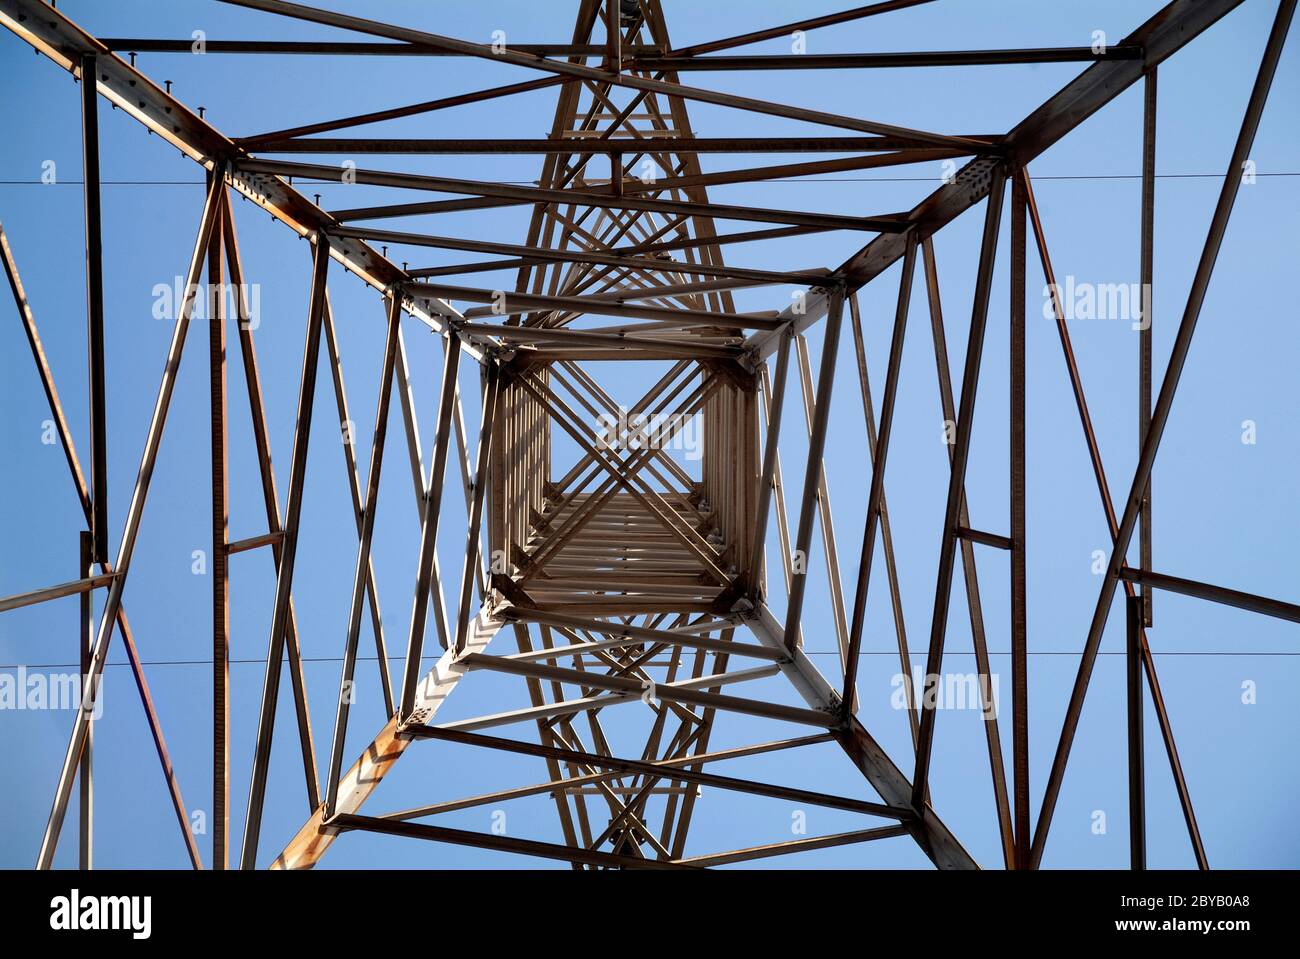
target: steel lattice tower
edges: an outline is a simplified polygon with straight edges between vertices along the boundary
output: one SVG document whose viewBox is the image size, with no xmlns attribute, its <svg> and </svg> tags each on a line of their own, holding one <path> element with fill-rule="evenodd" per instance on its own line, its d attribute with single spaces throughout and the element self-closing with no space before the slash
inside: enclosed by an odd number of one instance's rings
<svg viewBox="0 0 1300 959">
<path fill-rule="evenodd" d="M 1150 590 L 1168 590 L 1300 622 L 1300 605 L 1161 574 L 1151 568 L 1148 484 L 1200 310 L 1296 3 L 1280 2 L 1163 378 L 1153 377 L 1149 333 L 1142 338 L 1142 454 L 1116 492 L 1107 481 L 1059 300 L 1055 320 L 1113 545 L 1036 819 L 1030 806 L 1025 541 L 1025 284 L 1030 235 L 1049 285 L 1055 275 L 1027 164 L 1131 86 L 1145 84 L 1141 282 L 1152 281 L 1156 70 L 1242 0 L 1175 0 L 1115 46 L 906 54 L 733 54 L 734 47 L 912 7 L 928 0 L 889 0 L 685 48 L 674 48 L 659 0 L 579 0 L 568 44 L 480 44 L 278 0 L 230 0 L 268 14 L 353 31 L 352 41 L 208 41 L 209 53 L 485 58 L 520 67 L 520 83 L 232 140 L 133 65 L 135 52 L 183 52 L 191 41 L 96 38 L 40 0 L 0 0 L 0 24 L 81 81 L 85 144 L 92 442 L 85 464 L 78 459 L 18 269 L 22 253 L 0 234 L 4 265 L 86 516 L 82 571 L 73 581 L 0 600 L 1 611 L 104 588 L 102 617 L 88 627 L 82 671 L 99 676 L 116 633 L 127 651 L 192 863 L 230 866 L 230 555 L 251 549 L 274 553 L 275 591 L 245 833 L 232 862 L 251 869 L 276 845 L 275 867 L 312 867 L 343 833 L 373 832 L 563 860 L 579 867 L 677 868 L 714 865 L 904 836 L 940 869 L 977 867 L 928 802 L 936 714 L 926 690 L 908 687 L 913 753 L 901 769 L 858 717 L 857 678 L 871 574 L 888 577 L 904 674 L 909 674 L 885 493 L 889 447 L 914 280 L 925 282 L 944 419 L 954 425 L 925 676 L 941 674 L 954 578 L 960 565 L 980 676 L 992 669 L 977 598 L 976 544 L 1006 552 L 1010 562 L 1011 719 L 984 723 L 1003 860 L 1010 869 L 1039 865 L 1104 628 L 1118 590 L 1125 591 L 1132 863 L 1145 865 L 1142 697 L 1151 696 L 1196 860 L 1207 863 L 1147 636 Z M 213 850 L 205 857 L 193 837 L 122 601 L 163 432 L 196 299 L 206 289 L 212 395 L 213 635 Z M 97 104 L 101 96 L 207 170 L 209 184 L 156 404 L 122 533 L 108 526 Z M 347 455 L 358 542 L 331 748 L 318 771 L 292 593 L 321 361 L 330 369 L 341 419 L 349 419 L 326 279 L 331 260 L 384 296 L 383 366 L 368 463 Z M 943 135 L 715 91 L 689 82 L 691 72 L 1053 62 L 1083 62 L 1078 76 L 1002 136 Z M 242 196 L 313 244 L 313 269 L 287 496 L 277 496 L 247 302 L 220 289 L 246 286 L 231 197 Z M 1010 530 L 973 529 L 966 508 L 966 480 L 994 265 L 1004 228 L 1010 235 Z M 904 214 L 815 213 L 715 203 L 712 186 L 948 160 L 955 172 Z M 860 814 L 860 829 L 688 856 L 687 838 L 701 787 L 773 797 Z M 383 779 L 398 762 L 418 765 L 427 739 L 543 760 L 545 781 L 414 810 L 383 811 Z M 824 467 L 837 350 L 854 353 L 867 435 L 863 547 L 855 572 L 843 581 Z M 377 614 L 372 543 L 390 421 L 401 416 L 421 530 L 409 619 Z M 554 119 L 547 137 L 472 141 L 339 136 L 342 130 L 543 90 L 555 92 Z M 265 535 L 229 541 L 225 349 L 230 328 L 243 357 L 266 508 Z M 971 208 L 984 211 L 966 354 L 959 372 L 949 364 L 932 236 Z M 295 836 L 261 835 L 276 708 L 287 662 L 312 813 Z M 361 155 L 530 154 L 542 157 L 537 183 L 524 185 L 271 158 L 290 153 Z M 834 742 L 875 795 L 833 795 L 807 783 L 757 782 L 711 771 L 725 760 Z M 437 826 L 438 812 L 536 795 L 554 798 L 563 844 Z M 778 271 L 728 265 L 727 246 L 832 231 L 871 236 L 838 266 Z M 510 240 L 380 228 L 360 222 L 505 207 L 531 207 L 527 234 Z M 344 749 L 365 621 L 370 620 L 388 720 L 358 757 Z M 858 290 L 900 264 L 886 378 L 871 394 Z M 802 649 L 809 552 L 819 534 L 840 658 L 825 676 Z M 83 710 L 74 722 L 38 864 L 50 867 L 75 786 L 90 796 L 92 716 Z M 696 136 L 689 111 L 698 103 L 835 130 L 785 138 Z M 294 188 L 294 177 L 436 193 L 439 199 L 329 211 Z M 417 408 L 402 330 L 411 325 L 439 335 L 445 360 L 435 407 Z M 517 677 L 521 697 L 473 719 L 440 721 L 443 701 L 487 672 Z M 803 727 L 801 733 L 716 749 L 713 727 L 735 713 L 750 718 L 749 731 Z M 387 245 L 458 251 L 486 260 L 414 269 L 387 259 Z M 787 505 L 781 480 L 780 442 L 803 426 L 802 495 Z M 708 173 L 700 157 L 715 154 L 828 154 L 833 156 Z M 602 370 L 641 363 L 654 385 L 625 411 Z M 800 292 L 779 311 L 740 312 L 732 292 L 760 286 Z M 697 473 L 673 453 L 672 437 L 699 422 L 705 451 Z M 635 728 L 635 754 L 616 748 L 601 719 L 612 711 Z M 781 677 L 799 705 L 746 694 L 747 682 Z M 438 568 L 439 537 L 464 540 L 461 568 Z M 514 288 L 463 285 L 455 278 L 506 269 Z M 464 498 L 468 526 L 450 530 L 440 516 L 447 497 Z M 479 396 L 482 419 L 466 428 L 462 393 Z M 441 646 L 433 669 L 422 668 L 430 631 Z M 432 449 L 420 450 L 419 417 L 432 422 Z M 803 410 L 785 409 L 796 376 Z M 387 669 L 390 649 L 406 657 L 396 677 Z"/>
</svg>

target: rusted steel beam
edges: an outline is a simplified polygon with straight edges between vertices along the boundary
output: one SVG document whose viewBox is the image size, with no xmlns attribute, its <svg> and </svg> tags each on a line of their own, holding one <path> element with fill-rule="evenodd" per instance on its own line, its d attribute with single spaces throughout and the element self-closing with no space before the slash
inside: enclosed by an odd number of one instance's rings
<svg viewBox="0 0 1300 959">
<path fill-rule="evenodd" d="M 494 363 L 489 366 L 485 374 L 487 378 L 473 479 L 473 497 L 469 518 L 465 556 L 460 586 L 456 628 L 452 647 L 457 654 L 464 651 L 471 614 L 469 606 L 471 600 L 475 573 L 479 568 L 480 534 L 496 418 L 500 399 L 500 370 Z"/>
<path fill-rule="evenodd" d="M 430 594 L 431 579 L 436 561 L 437 536 L 442 504 L 448 444 L 452 427 L 452 415 L 460 351 L 460 339 L 453 335 L 447 342 L 440 392 L 433 464 L 425 494 L 415 592 L 398 716 L 409 717 L 415 704 Z M 434 598 L 440 607 L 443 600 L 440 594 Z"/>
<path fill-rule="evenodd" d="M 631 58 L 635 65 L 648 70 L 671 69 L 679 71 L 740 71 L 905 68 L 1104 61 L 1111 60 L 1139 60 L 1143 55 L 1142 47 L 1134 45 L 1118 45 L 1097 49 L 1090 47 L 1057 47 L 888 53 L 778 54 L 713 56 L 642 55 Z"/>
<path fill-rule="evenodd" d="M 910 830 L 904 826 L 888 826 L 792 840 L 724 852 L 675 859 L 678 863 L 700 867 L 708 867 L 738 863 L 808 851 L 908 835 Z"/>
<path fill-rule="evenodd" d="M 1293 622 L 1300 622 L 1300 604 L 1279 600 L 1250 593 L 1151 571 L 1123 566 L 1117 572 L 1118 579 L 1161 590 L 1183 594 Z"/>
<path fill-rule="evenodd" d="M 915 750 L 918 732 L 915 691 L 912 679 L 912 668 L 892 533 L 884 490 L 882 486 L 880 504 L 880 532 L 886 568 L 899 661 L 913 745 Z M 870 461 L 873 471 L 876 467 L 875 453 L 879 437 L 869 381 L 867 358 L 857 295 L 849 297 L 851 331 L 853 336 Z"/>
<path fill-rule="evenodd" d="M 866 507 L 866 517 L 845 662 L 845 675 L 842 699 L 846 711 L 851 711 L 859 665 L 862 637 L 877 530 L 881 520 L 884 497 L 884 482 L 908 316 L 915 271 L 917 244 L 915 236 L 911 235 L 902 267 L 878 432 L 871 455 L 872 472 Z"/>
<path fill-rule="evenodd" d="M 97 588 L 108 586 L 115 580 L 116 574 L 107 573 L 79 578 L 69 582 L 12 595 L 0 598 L 0 612 L 21 608 L 69 596 L 85 594 Z"/>
<path fill-rule="evenodd" d="M 372 560 L 368 559 L 366 573 L 366 591 L 375 646 L 375 652 L 385 716 L 391 715 L 394 707 L 388 656 L 381 611 Z M 349 424 L 353 422 L 347 402 L 342 363 L 329 295 L 327 290 L 323 329 L 334 390 L 339 424 Z M 366 508 L 357 467 L 354 445 L 349 435 L 343 443 L 344 465 L 353 507 L 358 540 L 362 538 L 364 512 Z"/>
<path fill-rule="evenodd" d="M 1140 240 L 1140 306 L 1138 408 L 1139 451 L 1150 424 L 1152 396 L 1154 233 L 1156 154 L 1157 71 L 1153 69 L 1145 78 L 1144 91 L 1142 192 Z M 1140 567 L 1148 572 L 1152 565 L 1152 488 L 1148 479 L 1141 506 L 1139 535 Z M 1150 628 L 1153 624 L 1153 595 L 1150 587 L 1141 588 L 1143 625 Z"/>
<path fill-rule="evenodd" d="M 277 569 L 275 598 L 273 610 L 241 859 L 241 869 L 253 869 L 256 863 L 281 675 L 290 616 L 291 593 L 296 563 L 302 504 L 307 471 L 307 460 L 324 319 L 327 275 L 331 252 L 327 235 L 317 233 L 313 255 L 313 270 L 297 412 L 290 466 L 287 499 Z M 314 795 L 309 805 L 315 806 L 318 801 Z"/>
<path fill-rule="evenodd" d="M 778 445 L 788 370 L 792 328 L 788 326 L 780 341 L 772 391 L 772 400 L 767 412 L 767 430 L 762 469 L 760 476 L 758 499 L 754 520 L 755 526 L 752 549 L 747 566 L 742 571 L 749 593 L 757 599 L 760 593 L 760 574 L 765 554 L 765 537 L 771 500 L 776 480 Z"/>
<path fill-rule="evenodd" d="M 1010 535 L 1005 544 L 1010 553 L 1010 645 L 1011 649 L 1013 788 L 1014 795 L 1013 850 L 1004 849 L 1007 868 L 1025 869 L 1029 866 L 1030 820 L 1027 585 L 1026 478 L 1026 222 L 1027 200 L 1023 177 L 1016 176 L 1012 182 L 1010 235 L 1009 400 L 1009 493 Z"/>
<path fill-rule="evenodd" d="M 889 136 L 720 137 L 670 136 L 588 138 L 570 135 L 553 138 L 409 138 L 353 137 L 343 138 L 309 137 L 305 132 L 318 132 L 312 127 L 241 139 L 235 141 L 250 151 L 262 153 L 333 154 L 491 155 L 496 154 L 551 154 L 567 156 L 583 156 L 632 153 L 673 155 L 708 154 L 886 153 L 892 151 L 929 153 L 935 149 L 961 156 L 967 152 L 948 148 L 921 147 L 908 138 Z M 317 124 L 315 128 L 334 129 L 345 123 L 352 126 L 357 117 L 345 121 Z M 534 89 L 538 85 L 554 86 L 556 80 L 542 80 L 513 86 Z M 362 124 L 391 118 L 386 112 L 365 115 Z M 435 108 L 425 104 L 399 109 L 412 112 L 427 112 Z M 967 137 L 974 140 L 995 140 L 990 134 Z M 673 182 L 669 179 L 660 179 L 657 185 Z"/>
<path fill-rule="evenodd" d="M 231 215 L 226 189 L 218 184 L 221 198 L 220 222 L 214 230 L 207 254 L 208 299 L 209 395 L 211 491 L 212 677 L 213 756 L 212 869 L 223 870 L 229 867 L 230 731 L 230 674 L 229 473 L 227 438 L 227 359 L 225 270 L 223 265 L 225 219 Z"/>
<path fill-rule="evenodd" d="M 85 247 L 88 331 L 88 378 L 91 478 L 90 492 L 92 505 L 91 530 L 95 559 L 100 562 L 108 561 L 108 503 L 104 312 L 103 289 L 103 259 L 97 86 L 95 81 L 97 57 L 86 53 L 80 60 L 85 230 Z"/>
<path fill-rule="evenodd" d="M 785 646 L 791 650 L 795 647 L 801 623 L 802 609 L 808 579 L 808 553 L 811 543 L 815 503 L 829 423 L 830 405 L 835 369 L 835 360 L 843 310 L 844 292 L 842 288 L 834 291 L 823 341 L 813 420 L 809 430 L 809 444 L 798 527 L 794 547 L 796 556 L 802 558 L 802 569 L 795 568 L 789 593 L 784 636 Z"/>
<path fill-rule="evenodd" d="M 964 489 L 958 511 L 958 547 L 961 557 L 972 641 L 979 677 L 992 676 L 973 541 L 964 535 L 969 532 L 969 512 Z M 922 240 L 922 246 L 941 411 L 944 422 L 955 425 L 957 418 L 943 319 L 936 260 L 931 239 Z M 982 679 L 980 694 L 985 713 L 984 729 L 994 797 L 999 819 L 999 831 L 1005 855 L 1013 829 L 1006 790 L 1006 780 L 1000 735 L 987 680 Z M 990 534 L 983 534 L 988 542 L 998 547 L 1010 547 L 1010 541 L 989 540 Z M 953 456 L 952 444 L 947 444 L 949 463 Z"/>
<path fill-rule="evenodd" d="M 804 31 L 851 21 L 883 13 L 922 5 L 933 0 L 880 0 L 874 3 L 763 29 L 673 50 L 671 55 L 675 60 L 751 44 L 774 38 L 788 36 L 795 31 Z"/>
<path fill-rule="evenodd" d="M 993 271 L 1002 212 L 1005 177 L 1001 169 L 994 173 L 986 209 L 965 365 L 962 377 L 962 395 L 958 409 L 938 570 L 926 670 L 913 788 L 913 804 L 919 808 L 923 802 L 927 787 L 936 716 L 933 687 L 939 681 L 951 594 L 951 584 L 957 539 L 955 531 L 965 488 L 964 483 L 972 438 L 976 396 L 983 349 Z"/>
<path fill-rule="evenodd" d="M 93 749 L 94 739 L 93 722 L 87 729 L 86 743 L 83 750 L 78 773 L 79 785 L 79 867 L 82 871 L 93 869 L 94 801 L 93 774 Z M 91 593 L 82 592 L 80 599 L 80 615 L 77 635 L 78 643 L 80 674 L 82 684 L 81 707 L 85 709 L 90 706 L 93 718 L 95 700 L 100 694 L 99 681 L 91 678 L 91 659 L 94 641 L 93 604 Z M 91 574 L 94 561 L 92 536 L 88 530 L 79 532 L 79 571 L 83 579 Z"/>
<path fill-rule="evenodd" d="M 262 40 L 204 40 L 205 53 L 364 56 L 423 56 L 446 57 L 463 55 L 455 52 L 416 43 L 376 41 L 284 41 Z M 100 40 L 110 50 L 138 53 L 193 53 L 195 43 L 194 39 L 171 39 L 113 37 Z M 510 49 L 542 57 L 594 57 L 602 55 L 606 48 L 601 44 L 543 43 L 510 43 Z M 637 44 L 628 48 L 634 55 L 646 46 Z"/>
<path fill-rule="evenodd" d="M 1145 767 L 1143 732 L 1142 669 L 1141 651 L 1142 596 L 1128 596 L 1126 600 L 1126 682 L 1130 868 L 1134 871 L 1146 870 L 1146 822 Z"/>
<path fill-rule="evenodd" d="M 234 294 L 239 341 L 253 437 L 259 469 L 267 527 L 266 544 L 270 546 L 272 562 L 278 570 L 284 544 L 284 534 L 271 454 L 271 447 L 253 332 L 254 324 L 246 297 L 248 291 L 233 214 L 223 217 L 224 246 Z M 314 807 L 319 801 L 316 762 L 295 608 L 290 597 L 285 646 L 288 656 L 290 677 L 308 807 Z"/>
<path fill-rule="evenodd" d="M 361 618 L 361 610 L 371 578 L 371 555 L 379 489 L 398 348 L 402 308 L 400 298 L 392 295 L 388 303 L 388 326 L 383 357 L 365 496 L 362 505 L 360 536 L 350 603 L 343 665 L 330 758 L 326 781 L 325 816 L 331 815 L 336 807 L 349 710 L 353 699 L 353 685 Z M 386 704 L 391 715 L 393 707 L 391 690 L 386 690 Z M 381 660 L 380 667 L 384 677 L 388 677 L 388 663 Z"/>
</svg>

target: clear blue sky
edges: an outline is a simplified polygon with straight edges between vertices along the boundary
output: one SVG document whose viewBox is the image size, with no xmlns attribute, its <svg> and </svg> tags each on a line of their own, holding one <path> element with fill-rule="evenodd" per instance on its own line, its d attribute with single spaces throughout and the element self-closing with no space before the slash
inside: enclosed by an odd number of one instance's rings
<svg viewBox="0 0 1300 959">
<path fill-rule="evenodd" d="M 1300 334 L 1285 282 L 1296 270 L 1300 221 L 1300 56 L 1294 36 L 1283 56 L 1253 152 L 1259 180 L 1241 190 L 1154 474 L 1156 569 L 1289 600 L 1296 598 L 1300 437 L 1293 389 Z M 1200 601 L 1159 593 L 1150 637 L 1212 866 L 1300 866 L 1300 842 L 1293 824 L 1295 689 L 1300 673 L 1295 626 Z M 209 548 L 207 341 L 196 323 L 187 349 L 125 599 L 188 807 L 210 810 L 210 581 L 191 573 L 191 551 Z M 1028 512 L 1031 776 L 1038 804 L 1099 586 L 1091 555 L 1109 542 L 1052 322 L 1042 319 L 1042 277 L 1031 250 L 1029 276 Z M 202 171 L 102 102 L 111 538 L 115 553 L 172 325 L 152 317 L 153 288 L 184 273 L 202 205 Z M 0 39 L 0 210 L 83 458 L 88 456 L 79 89 L 70 76 L 6 32 Z M 1154 298 L 1158 384 L 1277 2 L 1250 0 L 1161 68 Z M 532 77 L 532 73 L 471 59 L 225 57 L 144 54 L 138 66 L 230 135 L 244 135 Z M 690 75 L 688 83 L 952 134 L 1005 132 L 1083 67 L 1060 64 L 985 68 Z M 1142 91 L 1136 86 L 1031 165 L 1057 273 L 1087 283 L 1136 283 Z M 40 442 L 47 411 L 17 316 L 0 304 L 0 448 L 5 450 L 0 518 L 0 595 L 74 579 L 81 513 L 60 450 Z M 912 649 L 924 659 L 946 483 L 935 370 L 918 270 L 886 485 Z M 326 759 L 355 549 L 331 387 L 322 367 L 295 592 L 320 762 Z M 1088 45 L 1099 28 L 1115 43 L 1160 7 L 1155 1 L 940 3 L 809 34 L 809 52 Z M 1122 608 L 1107 630 L 1044 859 L 1047 866 L 1122 867 L 1127 864 Z M 97 862 L 103 866 L 183 866 L 186 861 L 119 640 L 115 637 L 96 736 Z M 246 272 L 262 289 L 258 350 L 281 497 L 286 487 L 310 273 L 309 246 L 244 202 L 235 204 Z M 33 864 L 71 723 L 70 712 L 0 712 L 7 787 L 0 799 L 0 867 Z M 1123 498 L 1136 458 L 1137 336 L 1124 320 L 1079 320 L 1070 327 L 1115 497 Z M 64 0 L 59 8 L 97 36 L 348 39 L 353 36 L 214 3 Z M 241 836 L 275 576 L 261 550 L 233 558 L 233 847 Z M 967 487 L 974 527 L 1007 531 L 1007 236 L 1003 230 Z M 1000 862 L 981 722 L 976 712 L 940 713 L 932 782 L 937 811 L 984 866 Z M 714 189 L 718 202 L 875 215 L 907 209 L 933 189 L 940 171 L 929 167 Z M 331 7 L 486 43 L 504 25 L 510 42 L 568 41 L 575 3 L 334 3 Z M 839 354 L 827 464 L 846 590 L 852 591 L 870 473 L 848 329 Z M 541 765 L 423 743 L 374 798 L 376 812 L 538 780 Z M 402 653 L 419 534 L 399 427 L 391 434 L 374 559 L 392 654 Z M 382 347 L 382 309 L 378 295 L 334 265 L 330 285 L 362 464 L 366 463 Z M 897 662 L 882 565 L 876 566 L 860 678 L 864 722 L 905 770 L 911 766 L 906 717 L 888 705 Z M 379 136 L 544 136 L 551 126 L 553 91 L 365 128 Z M 687 851 L 702 853 L 790 838 L 790 804 L 705 790 Z M 50 669 L 75 661 L 76 599 L 0 615 L 0 665 Z M 983 208 L 963 216 L 935 239 L 955 382 L 959 380 Z M 301 767 L 286 683 L 272 763 L 260 861 L 267 862 L 306 817 Z M 333 848 L 323 865 L 547 866 L 466 848 L 354 835 Z M 808 11 L 799 3 L 702 4 L 664 0 L 671 37 L 680 46 L 792 19 Z M 237 351 L 230 362 L 231 539 L 266 529 Z M 834 745 L 747 760 L 719 771 L 856 796 L 869 791 Z M 1189 867 L 1193 861 L 1148 699 L 1148 817 L 1152 866 Z M 772 269 L 839 265 L 866 237 L 840 232 L 727 249 L 728 262 Z M 486 179 L 533 180 L 537 157 L 389 157 L 367 165 Z M 860 294 L 874 390 L 880 396 L 898 267 Z M 925 861 L 906 839 L 806 853 L 788 866 L 920 866 Z M 989 648 L 1006 654 L 1008 578 L 1005 554 L 977 546 Z M 700 135 L 793 135 L 818 128 L 692 103 L 692 122 Z M 426 451 L 431 443 L 440 352 L 434 338 L 406 324 Z M 523 683 L 477 675 L 450 700 L 444 720 L 523 704 Z M 808 649 L 829 675 L 838 669 L 818 546 L 805 622 Z M 448 216 L 439 230 L 522 243 L 527 208 Z M 384 721 L 372 661 L 359 664 L 348 760 Z M 554 806 L 544 796 L 508 806 L 510 834 L 560 841 Z M 795 392 L 781 449 L 789 502 L 798 503 L 804 451 Z M 961 583 L 953 597 L 946 669 L 974 670 Z M 442 568 L 459 569 L 464 504 L 450 495 L 443 515 Z M 735 717 L 718 723 L 716 747 L 786 735 Z M 320 185 L 326 207 L 368 205 L 371 188 Z M 855 828 L 849 814 L 809 809 L 809 835 Z M 781 308 L 789 298 L 779 287 L 737 295 L 739 309 Z M 487 831 L 491 806 L 439 819 L 439 823 Z M 392 258 L 426 266 L 453 261 L 449 253 L 393 250 Z M 1004 747 L 1010 747 L 1008 658 L 1001 654 Z M 57 863 L 75 863 L 75 799 Z M 469 364 L 461 368 L 471 430 L 478 414 Z M 705 157 L 705 170 L 750 165 L 749 158 Z M 793 701 L 778 679 L 753 693 Z M 44 160 L 56 162 L 59 185 L 39 184 Z M 1257 683 L 1257 703 L 1241 703 L 1242 682 Z M 1257 443 L 1242 443 L 1242 421 L 1255 421 Z M 1092 834 L 1093 811 L 1106 812 L 1107 833 Z M 751 49 L 784 53 L 784 40 Z"/>
</svg>

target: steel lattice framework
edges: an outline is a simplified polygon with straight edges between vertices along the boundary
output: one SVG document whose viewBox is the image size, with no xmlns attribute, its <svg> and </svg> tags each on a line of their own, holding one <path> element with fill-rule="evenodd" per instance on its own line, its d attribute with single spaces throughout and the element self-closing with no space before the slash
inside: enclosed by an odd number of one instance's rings
<svg viewBox="0 0 1300 959">
<path fill-rule="evenodd" d="M 229 0 L 270 15 L 349 30 L 364 40 L 207 42 L 207 52 L 325 56 L 472 57 L 518 66 L 524 80 L 460 95 L 240 138 L 227 137 L 135 67 L 135 52 L 186 51 L 192 41 L 96 38 L 39 0 L 0 0 L 0 24 L 82 82 L 92 441 L 86 470 L 76 453 L 14 252 L 0 232 L 2 259 L 85 513 L 81 577 L 52 587 L 0 599 L 0 611 L 79 594 L 83 603 L 83 674 L 98 677 L 116 631 L 129 657 L 185 843 L 195 868 L 202 867 L 122 600 L 194 306 L 203 289 L 245 288 L 231 195 L 239 193 L 313 245 L 312 279 L 300 388 L 284 507 L 276 492 L 254 342 L 243 298 L 209 292 L 213 517 L 213 867 L 229 866 L 229 556 L 257 548 L 274 554 L 275 592 L 245 834 L 235 862 L 254 866 L 261 826 L 278 695 L 287 661 L 311 812 L 276 867 L 310 867 L 340 834 L 356 830 L 489 848 L 570 862 L 576 867 L 695 868 L 905 835 L 940 869 L 977 865 L 928 804 L 935 724 L 933 699 L 909 688 L 914 754 L 900 770 L 856 715 L 856 685 L 867 597 L 878 540 L 894 606 L 900 661 L 909 673 L 884 483 L 911 292 L 919 267 L 927 292 L 944 419 L 955 423 L 932 613 L 926 682 L 937 681 L 959 563 L 966 586 L 978 671 L 991 672 L 977 588 L 975 544 L 1009 554 L 1012 651 L 1011 774 L 1004 767 L 1001 727 L 984 723 L 1004 866 L 1034 869 L 1040 863 L 1104 627 L 1117 590 L 1124 589 L 1127 635 L 1131 848 L 1135 868 L 1145 865 L 1142 700 L 1149 693 L 1198 864 L 1208 865 L 1146 634 L 1152 588 L 1300 621 L 1300 606 L 1162 574 L 1151 568 L 1148 481 L 1296 1 L 1280 0 L 1163 378 L 1154 380 L 1149 325 L 1141 337 L 1142 454 L 1116 500 L 1102 463 L 1059 298 L 1056 327 L 1113 545 L 1036 820 L 1030 814 L 1025 576 L 1025 263 L 1031 233 L 1048 283 L 1055 283 L 1027 164 L 1134 84 L 1144 83 L 1141 283 L 1150 289 L 1153 249 L 1156 69 L 1242 1 L 1174 0 L 1124 40 L 1099 52 L 1085 47 L 939 53 L 754 55 L 728 52 L 759 41 L 887 13 L 930 0 L 888 0 L 685 48 L 673 47 L 659 0 L 578 0 L 571 42 L 491 46 L 277 0 Z M 209 175 L 177 322 L 116 556 L 109 556 L 97 108 L 100 96 L 202 166 Z M 359 539 L 329 762 L 317 769 L 292 597 L 318 364 L 324 346 L 341 418 L 348 420 L 326 272 L 331 259 L 382 294 L 387 305 L 380 392 L 368 465 L 347 460 Z M 682 76 L 696 72 L 1082 61 L 1081 73 L 1003 136 L 937 134 L 695 87 Z M 1011 316 L 1010 529 L 1004 534 L 971 528 L 964 494 L 996 251 L 1009 198 Z M 709 187 L 930 161 L 958 160 L 957 173 L 904 213 L 854 216 L 718 204 Z M 419 549 L 404 664 L 395 680 L 387 670 L 394 624 L 384 630 L 370 560 L 386 433 L 397 393 L 420 519 Z M 544 760 L 547 780 L 490 795 L 378 814 L 366 803 L 389 770 L 426 739 Z M 869 441 L 866 525 L 851 597 L 844 595 L 823 463 L 837 351 L 848 323 Z M 786 799 L 867 817 L 862 828 L 689 857 L 684 850 L 699 786 Z M 543 90 L 555 90 L 550 135 L 492 140 L 342 138 L 350 128 Z M 237 329 L 265 495 L 267 533 L 230 542 L 227 529 L 226 327 Z M 694 416 L 702 420 L 707 452 L 696 479 L 661 444 L 605 442 L 591 424 L 618 408 L 593 363 L 660 362 L 667 370 L 631 412 L 667 421 L 668 437 Z M 959 393 L 954 396 L 932 236 L 964 211 L 983 206 L 982 241 Z M 709 771 L 715 762 L 834 741 L 879 797 L 871 800 L 741 779 Z M 534 154 L 543 158 L 535 186 L 309 163 L 270 157 L 291 154 Z M 457 830 L 425 821 L 437 813 L 537 794 L 554 797 L 565 843 Z M 870 235 L 836 267 L 775 271 L 728 265 L 727 245 L 831 231 Z M 344 747 L 364 617 L 369 609 L 389 720 L 349 767 Z M 375 228 L 371 221 L 452 211 L 531 208 L 528 233 L 514 242 Z M 807 555 L 820 528 L 842 669 L 826 678 L 802 650 Z M 857 291 L 902 263 L 886 380 L 872 400 Z M 688 113 L 695 102 L 817 125 L 834 132 L 820 137 L 696 137 Z M 90 798 L 92 713 L 78 712 L 38 859 L 49 868 L 74 790 Z M 439 706 L 462 683 L 487 670 L 522 678 L 529 705 L 449 723 L 437 721 Z M 788 513 L 778 454 L 791 364 L 798 365 L 807 428 L 802 496 Z M 295 190 L 292 179 L 343 180 L 452 197 L 328 211 Z M 418 411 L 411 390 L 403 323 L 420 324 L 441 335 L 445 359 L 436 409 Z M 733 713 L 810 728 L 798 737 L 711 749 L 716 718 Z M 446 496 L 464 497 L 468 517 L 463 562 L 444 602 L 439 513 Z M 645 749 L 634 759 L 613 754 L 600 713 L 641 710 Z M 400 268 L 381 252 L 389 244 L 482 254 L 487 259 L 454 266 Z M 699 157 L 708 154 L 832 154 L 830 157 L 704 173 Z M 732 290 L 770 286 L 807 290 L 782 310 L 736 311 Z M 794 706 L 735 693 L 744 682 L 785 676 L 805 705 Z M 511 290 L 459 285 L 452 277 L 513 271 Z M 464 426 L 462 389 L 482 390 L 476 436 Z M 768 577 L 782 575 L 788 597 L 783 616 L 767 607 Z M 551 449 L 557 430 L 580 451 L 571 468 L 558 465 Z M 428 673 L 421 670 L 430 618 L 442 655 Z M 417 412 L 435 418 L 431 457 L 421 452 Z M 769 516 L 774 517 L 780 569 L 765 569 Z M 92 630 L 90 591 L 104 589 L 102 616 Z M 462 463 L 462 488 L 448 488 L 448 457 Z M 82 865 L 90 864 L 89 817 L 81 816 Z M 535 724 L 536 737 L 507 738 L 497 730 Z M 818 370 L 806 337 L 821 328 Z M 651 822 L 651 796 L 663 797 L 661 821 Z M 608 158 L 610 176 L 598 177 L 592 159 Z M 739 232 L 718 232 L 715 222 L 740 221 Z"/>
</svg>

